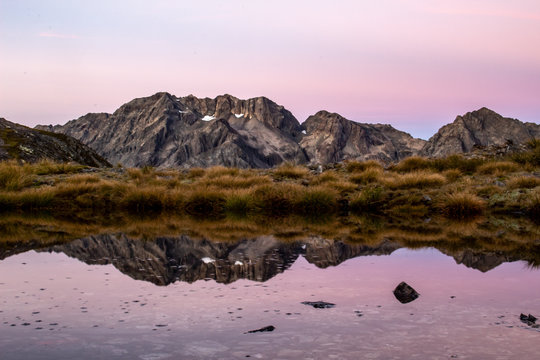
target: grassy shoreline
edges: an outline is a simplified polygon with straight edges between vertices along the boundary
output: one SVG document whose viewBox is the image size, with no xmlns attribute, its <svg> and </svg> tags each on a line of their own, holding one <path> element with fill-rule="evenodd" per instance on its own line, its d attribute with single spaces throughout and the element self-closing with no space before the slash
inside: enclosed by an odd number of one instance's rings
<svg viewBox="0 0 540 360">
<path fill-rule="evenodd" d="M 534 141 L 529 144 L 531 150 L 505 159 L 489 160 L 452 156 L 442 159 L 408 158 L 395 165 L 385 168 L 376 161 L 350 161 L 329 166 L 322 172 L 307 167 L 288 164 L 269 170 L 242 169 L 218 167 L 183 170 L 144 168 L 95 169 L 73 164 L 61 164 L 44 161 L 34 164 L 0 163 L 0 212 L 48 211 L 54 213 L 82 213 L 86 212 L 142 214 L 168 213 L 199 218 L 217 219 L 227 217 L 243 218 L 256 216 L 279 217 L 298 215 L 310 218 L 322 218 L 332 215 L 364 214 L 397 217 L 423 217 L 442 216 L 455 219 L 466 219 L 481 215 L 500 214 L 527 216 L 534 220 L 540 219 L 540 141 Z"/>
</svg>

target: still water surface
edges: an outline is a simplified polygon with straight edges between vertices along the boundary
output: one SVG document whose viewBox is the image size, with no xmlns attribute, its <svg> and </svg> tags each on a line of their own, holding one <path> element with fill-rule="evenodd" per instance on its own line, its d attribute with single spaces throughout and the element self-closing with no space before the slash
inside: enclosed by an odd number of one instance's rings
<svg viewBox="0 0 540 360">
<path fill-rule="evenodd" d="M 410 250 L 388 242 L 373 246 L 352 245 L 315 238 L 285 243 L 268 236 L 226 244 L 192 240 L 185 236 L 148 241 L 134 240 L 118 234 L 92 237 L 45 249 L 19 250 L 3 254 L 0 264 L 0 359 L 228 359 L 245 358 L 268 359 L 538 359 L 540 355 L 540 331 L 520 321 L 520 313 L 540 315 L 540 272 L 521 261 L 509 262 L 495 252 L 487 254 L 463 250 L 447 255 L 435 249 Z M 403 280 L 420 293 L 420 298 L 406 305 L 398 302 L 391 291 Z M 320 300 L 337 304 L 333 308 L 317 309 L 301 303 Z M 273 332 L 246 333 L 270 325 L 276 327 Z"/>
</svg>

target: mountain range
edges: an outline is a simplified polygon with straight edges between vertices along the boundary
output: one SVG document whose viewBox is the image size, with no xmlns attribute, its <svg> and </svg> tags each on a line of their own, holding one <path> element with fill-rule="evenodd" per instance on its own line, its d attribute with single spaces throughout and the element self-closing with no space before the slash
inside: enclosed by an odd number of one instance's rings
<svg viewBox="0 0 540 360">
<path fill-rule="evenodd" d="M 540 138 L 540 125 L 503 117 L 491 110 L 484 108 L 457 117 L 454 122 L 443 127 L 427 141 L 412 136 L 389 125 L 360 123 L 347 119 L 336 113 L 320 111 L 310 117 L 302 124 L 288 110 L 265 97 L 259 97 L 243 100 L 230 95 L 222 95 L 215 98 L 198 98 L 194 96 L 178 97 L 165 92 L 161 92 L 148 97 L 138 98 L 123 105 L 113 113 L 90 113 L 63 125 L 39 126 L 35 129 L 71 136 L 91 148 L 111 163 L 132 167 L 139 167 L 147 165 L 158 167 L 205 167 L 218 165 L 245 168 L 270 168 L 285 162 L 313 165 L 333 163 L 349 160 L 364 160 L 375 159 L 386 163 L 399 161 L 407 157 L 417 155 L 432 157 L 440 157 L 452 154 L 469 152 L 476 146 L 501 145 L 508 142 L 520 144 L 534 138 Z"/>
</svg>

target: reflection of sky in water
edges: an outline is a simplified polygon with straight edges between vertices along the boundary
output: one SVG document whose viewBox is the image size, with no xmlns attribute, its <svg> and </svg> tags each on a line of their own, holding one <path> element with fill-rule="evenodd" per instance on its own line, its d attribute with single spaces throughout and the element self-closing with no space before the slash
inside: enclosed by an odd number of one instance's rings
<svg viewBox="0 0 540 360">
<path fill-rule="evenodd" d="M 129 278 L 111 265 L 88 265 L 60 254 L 30 252 L 10 257 L 0 262 L 0 351 L 3 359 L 139 358 L 143 359 L 198 358 L 292 358 L 436 358 L 446 359 L 455 354 L 459 358 L 532 358 L 540 340 L 540 333 L 519 322 L 520 312 L 540 315 L 540 271 L 526 269 L 523 262 L 505 263 L 486 273 L 467 268 L 435 250 L 416 251 L 401 249 L 388 256 L 370 256 L 354 258 L 334 267 L 320 269 L 300 257 L 288 270 L 263 283 L 240 279 L 228 285 L 202 280 L 192 284 L 178 283 L 163 287 Z M 393 287 L 405 280 L 421 294 L 419 299 L 407 305 L 400 304 L 392 295 Z M 333 309 L 315 309 L 299 303 L 306 301 L 324 300 L 337 304 Z M 244 332 L 273 324 L 277 329 L 270 333 L 244 334 Z"/>
</svg>

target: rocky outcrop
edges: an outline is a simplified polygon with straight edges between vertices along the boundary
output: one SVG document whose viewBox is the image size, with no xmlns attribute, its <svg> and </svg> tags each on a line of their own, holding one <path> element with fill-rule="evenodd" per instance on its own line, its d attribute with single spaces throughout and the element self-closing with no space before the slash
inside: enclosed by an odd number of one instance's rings
<svg viewBox="0 0 540 360">
<path fill-rule="evenodd" d="M 470 112 L 462 116 L 458 116 L 453 123 L 443 126 L 434 136 L 430 138 L 421 151 L 419 155 L 434 157 L 444 157 L 453 154 L 471 152 L 475 147 L 504 146 L 505 144 L 514 145 L 521 144 L 535 138 L 540 138 L 540 125 L 529 123 L 524 123 L 516 119 L 506 118 L 487 108 L 482 108 L 476 111 Z"/>
<path fill-rule="evenodd" d="M 113 163 L 120 163 L 126 166 L 192 167 L 197 166 L 205 167 L 219 165 L 246 168 L 268 168 L 286 161 L 305 163 L 307 159 L 297 141 L 301 134 L 300 124 L 289 111 L 264 97 L 242 100 L 229 95 L 201 99 L 191 96 L 181 98 L 165 93 L 158 93 L 149 97 L 136 99 L 122 106 L 112 114 L 89 114 L 60 126 L 39 127 L 49 130 L 73 136 L 97 151 Z"/>
<path fill-rule="evenodd" d="M 95 167 L 106 167 L 111 165 L 107 161 L 87 146 L 75 139 L 65 135 L 41 130 L 32 129 L 0 118 L 0 160 L 16 159 L 26 162 L 34 162 L 45 159 L 60 162 L 76 162 L 80 164 Z"/>
<path fill-rule="evenodd" d="M 406 157 L 417 154 L 425 144 L 424 140 L 414 138 L 408 134 L 395 129 L 389 125 L 358 123 L 347 119 L 336 113 L 330 113 L 326 111 L 321 111 L 311 116 L 302 124 L 307 134 L 301 139 L 300 144 L 313 164 L 323 164 L 339 162 L 345 160 L 366 160 L 373 159 L 385 162 L 398 161 Z"/>
</svg>

